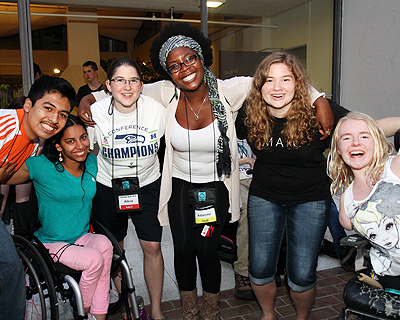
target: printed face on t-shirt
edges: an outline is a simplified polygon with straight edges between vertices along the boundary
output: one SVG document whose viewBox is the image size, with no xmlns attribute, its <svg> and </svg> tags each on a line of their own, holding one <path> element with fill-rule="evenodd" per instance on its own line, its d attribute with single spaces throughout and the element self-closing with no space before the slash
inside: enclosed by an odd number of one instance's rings
<svg viewBox="0 0 400 320">
<path fill-rule="evenodd" d="M 362 224 L 365 231 L 367 237 L 371 242 L 376 244 L 388 250 L 396 246 L 399 240 L 399 235 L 398 231 L 397 226 L 393 218 L 391 218 L 384 216 L 378 225 L 378 222 L 373 222 Z"/>
</svg>

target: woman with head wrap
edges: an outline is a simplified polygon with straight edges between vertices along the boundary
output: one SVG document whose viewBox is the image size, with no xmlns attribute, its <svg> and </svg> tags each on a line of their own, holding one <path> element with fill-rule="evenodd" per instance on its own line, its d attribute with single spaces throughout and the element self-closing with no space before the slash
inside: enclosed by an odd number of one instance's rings
<svg viewBox="0 0 400 320">
<path fill-rule="evenodd" d="M 252 79 L 248 77 L 239 77 L 223 81 L 217 79 L 209 67 L 212 63 L 211 40 L 207 39 L 198 29 L 187 24 L 175 24 L 166 26 L 154 41 L 150 50 L 150 55 L 154 69 L 163 77 L 171 80 L 145 86 L 143 92 L 167 106 L 166 123 L 166 145 L 160 199 L 159 219 L 162 225 L 170 224 L 174 242 L 174 258 L 175 272 L 182 300 L 184 319 L 197 319 L 201 313 L 203 319 L 219 319 L 219 306 L 221 274 L 221 268 L 218 256 L 218 241 L 229 211 L 232 215 L 231 221 L 238 220 L 240 211 L 239 198 L 238 154 L 234 122 L 234 114 L 242 105 L 251 87 Z M 200 188 L 207 198 L 213 192 L 217 200 L 206 210 L 190 203 L 188 193 Z M 203 290 L 203 304 L 200 312 L 197 301 L 196 278 L 197 274 L 196 257 L 198 262 Z M 204 224 L 201 220 L 204 215 L 209 218 Z"/>
<path fill-rule="evenodd" d="M 184 319 L 196 319 L 198 315 L 196 281 L 196 256 L 198 261 L 203 290 L 203 304 L 200 312 L 203 319 L 219 319 L 219 304 L 221 269 L 217 253 L 219 238 L 229 211 L 232 221 L 238 220 L 240 213 L 240 192 L 237 143 L 234 121 L 237 112 L 247 97 L 252 85 L 252 77 L 236 77 L 226 80 L 217 80 L 210 68 L 212 61 L 211 41 L 205 37 L 198 29 L 186 24 L 175 24 L 166 26 L 154 41 L 150 49 L 150 56 L 154 69 L 160 76 L 171 80 L 145 86 L 143 92 L 167 106 L 166 121 L 166 149 L 161 187 L 159 217 L 161 224 L 167 224 L 169 219 L 174 242 L 175 264 L 175 271 L 181 295 Z M 204 224 L 196 224 L 200 216 L 206 215 L 190 203 L 188 194 L 191 190 L 206 187 L 215 188 L 217 201 L 214 207 L 218 222 L 205 224 L 213 229 L 212 235 L 208 234 Z M 321 95 L 313 89 L 312 100 L 314 101 Z"/>
</svg>

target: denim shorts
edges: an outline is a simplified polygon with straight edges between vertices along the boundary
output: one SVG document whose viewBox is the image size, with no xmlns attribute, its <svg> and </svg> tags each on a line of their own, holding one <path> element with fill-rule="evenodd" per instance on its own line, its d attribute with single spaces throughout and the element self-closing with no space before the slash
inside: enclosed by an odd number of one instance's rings
<svg viewBox="0 0 400 320">
<path fill-rule="evenodd" d="M 248 204 L 249 246 L 249 277 L 256 284 L 260 285 L 267 284 L 273 281 L 277 270 L 277 265 L 281 244 L 286 230 L 287 249 L 286 254 L 286 270 L 288 278 L 288 283 L 292 290 L 302 292 L 312 289 L 316 284 L 316 271 L 319 251 L 325 232 L 329 218 L 330 204 L 330 199 L 305 203 L 291 206 L 287 206 L 276 204 L 256 196 L 249 195 Z"/>
</svg>

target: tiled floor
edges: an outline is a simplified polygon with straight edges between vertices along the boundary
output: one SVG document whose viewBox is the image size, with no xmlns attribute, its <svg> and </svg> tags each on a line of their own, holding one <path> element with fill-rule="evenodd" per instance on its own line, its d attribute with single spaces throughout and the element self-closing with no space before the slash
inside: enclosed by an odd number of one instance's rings
<svg viewBox="0 0 400 320">
<path fill-rule="evenodd" d="M 309 320 L 331 320 L 336 319 L 343 308 L 342 295 L 344 287 L 353 274 L 344 271 L 340 268 L 338 260 L 323 256 L 321 256 L 318 263 L 318 272 L 317 295 Z M 234 298 L 234 279 L 232 267 L 226 263 L 222 263 L 221 305 L 221 319 L 229 319 L 258 320 L 261 316 L 261 312 L 257 302 L 238 300 Z M 165 263 L 165 274 L 162 309 L 164 313 L 170 320 L 181 319 L 181 305 L 179 299 L 179 294 L 174 275 L 173 268 L 173 262 L 172 239 L 168 228 L 164 228 L 162 247 Z M 146 306 L 149 303 L 147 291 L 143 279 L 141 257 L 141 251 L 137 241 L 133 227 L 130 226 L 128 235 L 125 246 L 129 263 L 131 268 L 138 295 L 143 295 Z M 291 320 L 295 319 L 294 307 L 292 303 L 286 286 L 283 286 L 278 289 L 278 294 L 275 305 L 276 313 L 279 319 L 284 319 Z M 107 318 L 110 320 L 120 320 L 120 316 L 116 315 Z M 199 288 L 199 295 L 201 295 L 201 288 Z M 198 301 L 201 303 L 201 296 Z"/>
<path fill-rule="evenodd" d="M 320 256 L 318 262 L 318 272 L 317 295 L 316 301 L 309 318 L 311 320 L 335 320 L 343 308 L 342 297 L 343 288 L 353 274 L 344 272 L 340 267 L 338 259 Z M 229 319 L 258 320 L 261 316 L 260 308 L 255 301 L 246 301 L 234 299 L 234 275 L 232 266 L 222 261 L 221 302 L 221 316 L 222 320 Z M 180 319 L 182 315 L 178 289 L 174 275 L 172 237 L 169 228 L 165 227 L 163 232 L 162 249 L 164 260 L 164 283 L 162 299 L 162 307 L 164 314 L 171 320 Z M 126 256 L 131 270 L 137 294 L 143 297 L 147 310 L 149 303 L 149 298 L 143 275 L 143 255 L 133 226 L 130 223 L 125 243 Z M 291 320 L 295 319 L 293 306 L 286 286 L 279 287 L 275 305 L 278 318 Z M 70 304 L 66 303 L 59 306 L 61 320 L 73 320 Z M 108 316 L 108 320 L 118 320 L 122 319 L 120 315 Z M 200 297 L 202 292 L 200 279 L 198 278 L 198 293 Z M 198 301 L 201 302 L 201 296 Z"/>
<path fill-rule="evenodd" d="M 348 280 L 354 276 L 352 273 L 343 271 L 339 266 L 335 268 L 324 270 L 318 272 L 318 277 L 317 294 L 314 306 L 308 320 L 333 320 L 337 318 L 344 306 L 342 299 L 342 295 L 344 287 Z M 230 289 L 222 291 L 220 304 L 221 310 L 221 319 L 233 319 L 254 320 L 261 318 L 261 312 L 257 302 L 251 301 L 237 300 L 234 296 L 234 289 Z M 275 304 L 275 310 L 279 319 L 295 320 L 295 312 L 286 285 L 278 288 L 277 298 Z M 170 320 L 181 319 L 182 315 L 181 304 L 179 300 L 165 301 L 162 306 L 164 313 Z M 122 319 L 118 315 L 107 318 L 113 320 Z M 201 296 L 198 301 L 201 303 Z"/>
</svg>

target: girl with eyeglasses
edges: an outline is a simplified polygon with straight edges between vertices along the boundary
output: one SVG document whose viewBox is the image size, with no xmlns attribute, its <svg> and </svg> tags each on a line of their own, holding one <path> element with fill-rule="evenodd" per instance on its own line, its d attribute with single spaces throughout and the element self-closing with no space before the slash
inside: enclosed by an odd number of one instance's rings
<svg viewBox="0 0 400 320">
<path fill-rule="evenodd" d="M 93 217 L 106 227 L 122 245 L 127 232 L 129 216 L 133 222 L 144 256 L 144 276 L 149 292 L 151 303 L 151 319 L 164 319 L 161 309 L 161 301 L 163 282 L 164 266 L 160 243 L 161 242 L 162 228 L 157 218 L 160 184 L 160 167 L 157 153 L 160 145 L 160 139 L 164 135 L 165 121 L 165 108 L 159 103 L 148 97 L 141 95 L 142 87 L 140 68 L 136 62 L 128 58 L 123 57 L 113 62 L 109 67 L 106 84 L 110 96 L 91 105 L 91 113 L 96 125 L 88 128 L 92 143 L 97 143 L 99 150 L 97 157 L 99 169 L 97 176 L 97 192 L 93 202 Z M 124 196 L 124 195 L 115 196 L 112 184 L 112 179 L 138 177 L 140 189 L 140 202 L 127 202 L 133 206 L 141 204 L 141 210 L 124 212 L 123 199 L 137 199 L 135 195 Z M 123 188 L 128 187 L 127 182 L 123 183 Z M 124 319 L 128 316 L 123 314 Z"/>
</svg>

